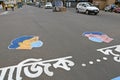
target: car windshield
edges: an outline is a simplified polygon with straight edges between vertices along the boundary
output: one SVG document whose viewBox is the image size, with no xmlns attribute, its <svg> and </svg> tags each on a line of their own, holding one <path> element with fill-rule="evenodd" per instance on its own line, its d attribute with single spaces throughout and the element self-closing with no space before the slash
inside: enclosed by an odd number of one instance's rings
<svg viewBox="0 0 120 80">
<path fill-rule="evenodd" d="M 51 2 L 47 2 L 46 5 L 51 5 Z"/>
<path fill-rule="evenodd" d="M 86 5 L 87 6 L 95 6 L 93 4 L 88 2 Z"/>
</svg>

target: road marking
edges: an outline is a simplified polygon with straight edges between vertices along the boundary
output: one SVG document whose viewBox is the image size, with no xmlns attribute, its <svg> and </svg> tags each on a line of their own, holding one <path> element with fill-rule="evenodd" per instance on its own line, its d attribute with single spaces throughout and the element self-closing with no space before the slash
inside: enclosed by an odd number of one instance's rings
<svg viewBox="0 0 120 80">
<path fill-rule="evenodd" d="M 86 37 L 90 40 L 94 42 L 103 43 L 101 42 L 109 43 L 114 39 L 112 38 L 111 38 L 107 35 L 101 32 L 91 31 L 93 32 L 84 32 L 82 35 Z"/>
<path fill-rule="evenodd" d="M 107 60 L 107 57 L 103 57 L 103 60 Z"/>
<path fill-rule="evenodd" d="M 96 59 L 97 62 L 101 62 L 101 60 L 100 59 Z"/>
<path fill-rule="evenodd" d="M 8 14 L 8 11 L 4 11 L 6 12 L 2 12 L 0 15 L 4 15 Z"/>
<path fill-rule="evenodd" d="M 120 45 L 114 45 L 116 46 L 112 46 L 98 49 L 96 50 L 98 51 L 108 56 L 108 55 L 112 55 L 113 56 L 113 60 L 117 62 L 120 62 Z"/>
<path fill-rule="evenodd" d="M 69 56 L 65 57 L 59 58 L 48 60 L 42 60 L 42 58 L 37 59 L 33 58 L 30 58 L 25 60 L 21 62 L 17 65 L 10 66 L 8 67 L 0 68 L 1 75 L 0 76 L 0 80 L 5 80 L 6 78 L 4 77 L 8 77 L 7 80 L 13 80 L 14 77 L 15 79 L 16 80 L 23 80 L 22 77 L 22 72 L 24 72 L 25 76 L 29 77 L 30 78 L 36 78 L 42 75 L 42 73 L 44 73 L 48 76 L 53 76 L 54 74 L 55 73 L 48 68 L 51 68 L 52 67 L 56 69 L 59 68 L 63 69 L 67 71 L 70 71 L 71 70 L 71 66 L 72 67 L 76 64 L 72 61 L 68 59 L 71 59 L 72 57 L 73 56 Z M 15 74 L 17 75 L 14 75 Z"/>
<path fill-rule="evenodd" d="M 85 67 L 87 65 L 83 63 L 82 66 Z"/>
<path fill-rule="evenodd" d="M 43 42 L 39 40 L 39 37 L 38 36 L 28 35 L 23 35 L 25 36 L 21 36 L 17 38 L 15 38 L 15 39 L 11 41 L 10 46 L 9 44 L 8 49 L 22 49 L 31 50 L 33 48 L 42 47 L 43 46 Z"/>
<path fill-rule="evenodd" d="M 94 62 L 93 61 L 89 61 L 89 64 L 93 64 Z"/>
<path fill-rule="evenodd" d="M 100 63 L 102 60 L 107 61 L 109 59 L 106 57 L 101 58 L 103 59 L 96 59 L 96 62 Z M 86 63 L 82 63 L 81 65 L 82 67 L 86 67 L 88 65 Z M 92 61 L 87 62 L 91 65 L 95 63 L 95 60 L 94 62 Z"/>
<path fill-rule="evenodd" d="M 120 76 L 112 79 L 110 80 L 120 80 Z"/>
</svg>

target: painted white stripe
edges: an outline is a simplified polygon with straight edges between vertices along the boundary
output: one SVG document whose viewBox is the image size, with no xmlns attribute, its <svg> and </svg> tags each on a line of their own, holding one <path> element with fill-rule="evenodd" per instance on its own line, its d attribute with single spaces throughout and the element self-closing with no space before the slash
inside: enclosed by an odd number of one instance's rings
<svg viewBox="0 0 120 80">
<path fill-rule="evenodd" d="M 93 64 L 94 62 L 93 61 L 89 61 L 89 64 Z"/>
<path fill-rule="evenodd" d="M 8 11 L 4 11 L 6 12 L 2 12 L 0 15 L 4 15 L 8 14 Z"/>
<path fill-rule="evenodd" d="M 96 59 L 97 62 L 101 62 L 101 60 L 100 59 Z"/>
<path fill-rule="evenodd" d="M 107 60 L 107 57 L 103 57 L 103 60 Z"/>
<path fill-rule="evenodd" d="M 85 67 L 87 65 L 83 63 L 82 66 L 83 67 Z"/>
</svg>

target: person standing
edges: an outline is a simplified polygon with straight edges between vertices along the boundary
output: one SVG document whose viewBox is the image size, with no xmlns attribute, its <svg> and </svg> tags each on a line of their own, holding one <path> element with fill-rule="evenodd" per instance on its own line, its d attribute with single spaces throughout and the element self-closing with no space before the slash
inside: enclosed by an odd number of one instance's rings
<svg viewBox="0 0 120 80">
<path fill-rule="evenodd" d="M 41 2 L 39 1 L 38 7 L 40 8 L 41 6 Z"/>
<path fill-rule="evenodd" d="M 11 8 L 13 12 L 14 10 L 14 4 L 11 4 Z"/>
<path fill-rule="evenodd" d="M 8 5 L 6 3 L 5 5 L 5 9 L 7 12 L 8 9 Z"/>
<path fill-rule="evenodd" d="M 0 2 L 0 10 L 4 9 L 3 8 L 2 4 Z"/>
<path fill-rule="evenodd" d="M 111 4 L 111 12 L 113 12 L 113 11 L 116 6 L 115 4 Z"/>
</svg>

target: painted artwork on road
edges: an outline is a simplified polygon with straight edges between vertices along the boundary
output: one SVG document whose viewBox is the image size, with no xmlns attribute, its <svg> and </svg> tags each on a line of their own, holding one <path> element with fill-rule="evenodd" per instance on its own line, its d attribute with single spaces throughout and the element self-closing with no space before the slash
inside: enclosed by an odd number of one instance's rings
<svg viewBox="0 0 120 80">
<path fill-rule="evenodd" d="M 72 67 L 76 64 L 72 61 L 68 59 L 72 58 L 72 56 L 68 56 L 66 57 L 59 58 L 47 60 L 42 60 L 42 58 L 37 59 L 33 58 L 30 58 L 25 60 L 21 62 L 17 65 L 10 66 L 8 67 L 0 68 L 1 75 L 0 76 L 0 80 L 5 80 L 5 77 L 9 78 L 6 80 L 24 80 L 21 74 L 24 73 L 25 75 L 26 76 L 30 78 L 36 78 L 40 76 L 44 73 L 48 76 L 53 76 L 54 74 L 54 72 L 49 69 L 52 67 L 56 69 L 58 68 L 59 70 L 60 68 L 64 70 L 69 71 L 71 70 L 71 66 Z M 17 75 L 14 75 L 15 74 Z"/>
<path fill-rule="evenodd" d="M 4 15 L 8 14 L 8 11 L 7 11 L 0 13 L 0 15 Z"/>
<path fill-rule="evenodd" d="M 118 77 L 116 77 L 110 80 L 120 80 L 120 76 Z"/>
<path fill-rule="evenodd" d="M 33 48 L 41 47 L 43 44 L 43 42 L 39 40 L 39 37 L 38 36 L 26 35 L 24 36 L 22 36 L 15 39 L 11 41 L 10 46 L 9 44 L 8 49 L 26 49 L 31 50 Z"/>
<path fill-rule="evenodd" d="M 97 32 L 93 31 L 95 32 L 84 32 L 82 35 L 86 37 L 88 37 L 88 39 L 94 42 L 103 43 L 101 42 L 109 43 L 114 39 L 112 38 L 111 38 L 107 35 L 101 32 Z"/>
<path fill-rule="evenodd" d="M 98 51 L 106 55 L 106 56 L 111 55 L 113 56 L 114 61 L 119 62 L 120 62 L 120 45 L 115 45 L 113 46 L 108 47 L 97 49 L 97 51 Z"/>
</svg>

